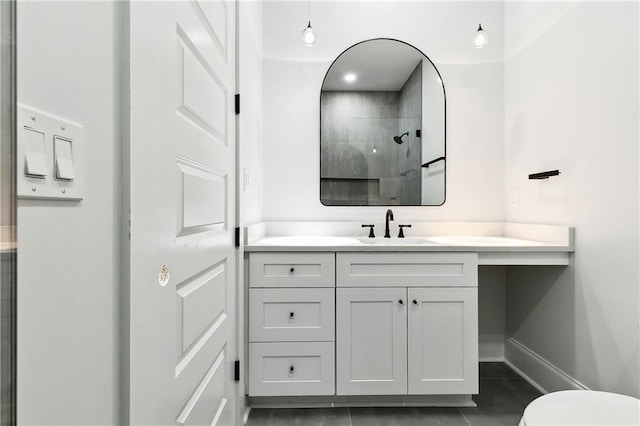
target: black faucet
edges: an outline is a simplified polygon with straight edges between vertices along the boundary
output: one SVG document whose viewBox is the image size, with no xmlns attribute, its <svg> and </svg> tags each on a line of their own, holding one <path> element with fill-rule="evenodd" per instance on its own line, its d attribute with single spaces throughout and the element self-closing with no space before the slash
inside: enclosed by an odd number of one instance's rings
<svg viewBox="0 0 640 426">
<path fill-rule="evenodd" d="M 385 222 L 385 233 L 384 238 L 390 238 L 389 221 L 393 221 L 394 219 L 393 213 L 391 209 L 388 209 L 386 213 Z"/>
</svg>

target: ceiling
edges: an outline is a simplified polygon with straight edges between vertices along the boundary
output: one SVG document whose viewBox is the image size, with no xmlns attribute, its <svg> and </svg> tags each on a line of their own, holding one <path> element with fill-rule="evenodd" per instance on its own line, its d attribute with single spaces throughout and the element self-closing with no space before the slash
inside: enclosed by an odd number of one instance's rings
<svg viewBox="0 0 640 426">
<path fill-rule="evenodd" d="M 395 40 L 379 39 L 360 43 L 350 48 L 337 58 L 329 70 L 323 84 L 322 91 L 399 91 L 403 86 L 417 65 L 424 57 L 418 50 L 407 44 Z M 356 74 L 356 80 L 352 82 L 345 81 L 344 76 L 350 73 Z"/>
</svg>

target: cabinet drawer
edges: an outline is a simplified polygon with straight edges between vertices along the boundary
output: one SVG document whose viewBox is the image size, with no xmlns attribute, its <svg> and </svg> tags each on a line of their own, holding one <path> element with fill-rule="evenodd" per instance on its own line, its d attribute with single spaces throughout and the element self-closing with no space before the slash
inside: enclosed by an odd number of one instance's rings
<svg viewBox="0 0 640 426">
<path fill-rule="evenodd" d="M 249 348 L 249 396 L 283 396 L 306 395 L 335 395 L 335 375 L 334 342 L 305 342 L 303 343 L 250 343 Z"/>
<path fill-rule="evenodd" d="M 250 287 L 335 287 L 335 253 L 250 253 Z"/>
<path fill-rule="evenodd" d="M 290 341 L 333 341 L 335 330 L 335 288 L 317 288 L 295 289 L 251 289 L 249 299 L 249 338 L 251 342 Z"/>
<path fill-rule="evenodd" d="M 420 286 L 448 286 L 477 287 L 477 253 L 392 253 L 337 253 L 337 287 L 356 287 L 401 286 L 405 287 Z"/>
</svg>

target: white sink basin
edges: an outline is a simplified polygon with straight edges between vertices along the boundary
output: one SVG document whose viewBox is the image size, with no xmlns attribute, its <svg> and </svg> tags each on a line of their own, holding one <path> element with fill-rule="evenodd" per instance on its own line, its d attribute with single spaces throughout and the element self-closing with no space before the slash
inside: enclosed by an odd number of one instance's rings
<svg viewBox="0 0 640 426">
<path fill-rule="evenodd" d="M 257 242 L 261 245 L 271 245 L 294 246 L 334 246 L 354 244 L 360 243 L 358 239 L 349 237 L 325 236 L 281 236 L 279 237 L 267 237 L 262 239 Z"/>
<path fill-rule="evenodd" d="M 481 246 L 530 246 L 543 245 L 543 243 L 533 241 L 502 237 L 476 236 L 430 236 L 429 239 L 435 243 L 447 245 Z"/>
<path fill-rule="evenodd" d="M 380 237 L 372 238 L 363 237 L 358 240 L 364 244 L 381 245 L 409 245 L 418 244 L 422 245 L 429 244 L 434 244 L 434 242 L 428 238 L 422 237 L 411 237 L 399 238 L 395 237 L 389 238 Z"/>
</svg>

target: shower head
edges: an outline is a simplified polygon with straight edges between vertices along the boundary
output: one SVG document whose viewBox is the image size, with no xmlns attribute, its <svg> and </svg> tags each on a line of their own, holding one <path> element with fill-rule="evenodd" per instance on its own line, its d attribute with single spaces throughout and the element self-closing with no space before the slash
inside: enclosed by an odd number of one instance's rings
<svg viewBox="0 0 640 426">
<path fill-rule="evenodd" d="M 405 135 L 409 135 L 409 132 L 406 132 L 399 136 L 395 136 L 393 137 L 394 141 L 398 144 L 402 144 L 404 141 L 402 139 Z"/>
</svg>

